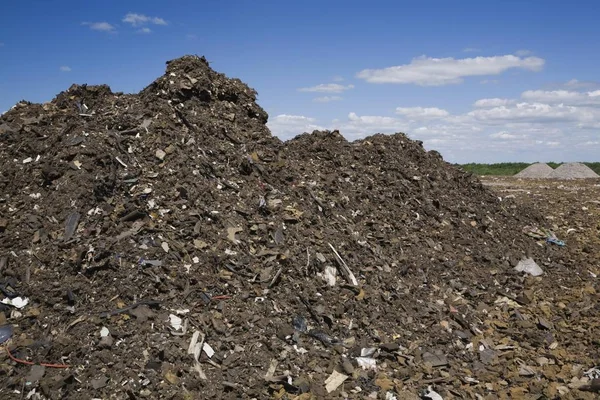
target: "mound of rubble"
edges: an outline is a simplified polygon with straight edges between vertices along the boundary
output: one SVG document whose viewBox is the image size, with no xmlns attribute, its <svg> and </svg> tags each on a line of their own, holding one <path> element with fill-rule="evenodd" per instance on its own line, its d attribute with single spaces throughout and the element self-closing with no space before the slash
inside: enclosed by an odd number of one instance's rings
<svg viewBox="0 0 600 400">
<path fill-rule="evenodd" d="M 0 316 L 0 341 L 10 336 L 6 354 L 0 355 L 1 398 L 22 398 L 23 390 L 44 399 L 107 398 L 123 393 L 129 398 L 357 398 L 409 398 L 430 389 L 444 396 L 490 397 L 519 393 L 543 393 L 550 375 L 531 377 L 541 353 L 550 361 L 555 339 L 542 316 L 523 307 L 537 302 L 534 288 L 541 278 L 528 278 L 513 268 L 525 257 L 532 257 L 556 275 L 572 276 L 556 247 L 540 246 L 520 232 L 524 226 L 544 223 L 542 217 L 490 192 L 477 179 L 443 161 L 440 155 L 401 134 L 373 136 L 350 143 L 337 131 L 305 133 L 285 143 L 272 136 L 266 126 L 268 115 L 256 102 L 256 92 L 241 82 L 213 71 L 204 58 L 186 56 L 168 63 L 166 73 L 138 94 L 113 93 L 107 86 L 74 85 L 47 104 L 19 103 L 0 118 L 0 287 L 8 302 Z M 581 378 L 581 370 L 568 370 L 564 379 Z"/>
<path fill-rule="evenodd" d="M 559 179 L 575 179 L 596 178 L 600 177 L 598 174 L 597 174 L 590 168 L 584 164 L 575 162 L 569 163 L 562 164 L 554 170 L 548 176 L 548 178 Z"/>
<path fill-rule="evenodd" d="M 536 163 L 529 166 L 521 171 L 514 176 L 520 178 L 535 179 L 539 179 L 548 178 L 554 171 L 554 169 L 545 163 Z"/>
</svg>

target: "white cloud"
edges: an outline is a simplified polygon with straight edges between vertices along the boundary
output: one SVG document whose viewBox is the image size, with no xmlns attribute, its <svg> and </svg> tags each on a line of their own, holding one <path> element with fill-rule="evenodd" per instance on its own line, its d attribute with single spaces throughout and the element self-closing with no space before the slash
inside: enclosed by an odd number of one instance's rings
<svg viewBox="0 0 600 400">
<path fill-rule="evenodd" d="M 513 100 L 498 98 L 484 98 L 486 99 L 481 99 L 476 101 L 473 105 L 478 108 L 486 108 L 493 107 L 506 106 L 515 102 Z"/>
<path fill-rule="evenodd" d="M 552 104 L 584 105 L 595 106 L 600 106 L 600 90 L 588 92 L 582 92 L 563 90 L 546 91 L 540 90 L 530 90 L 522 93 L 521 98 L 528 101 L 540 102 Z"/>
<path fill-rule="evenodd" d="M 318 97 L 313 99 L 314 102 L 325 103 L 336 101 L 339 101 L 343 99 L 341 96 L 321 96 L 323 97 Z"/>
<path fill-rule="evenodd" d="M 106 32 L 112 33 L 116 31 L 116 27 L 107 22 L 83 22 L 82 25 L 84 25 L 88 26 L 92 30 Z"/>
<path fill-rule="evenodd" d="M 272 134 L 284 140 L 289 139 L 306 132 L 311 132 L 315 130 L 323 130 L 325 128 L 316 124 L 316 120 L 313 118 L 297 115 L 280 114 L 270 120 L 267 124 L 268 128 L 271 130 Z"/>
<path fill-rule="evenodd" d="M 145 28 L 142 28 L 136 31 L 139 33 L 145 34 L 149 34 L 153 31 L 149 28 L 147 27 L 143 27 Z"/>
<path fill-rule="evenodd" d="M 515 55 L 522 57 L 528 56 L 532 54 L 532 52 L 530 50 L 522 49 L 515 52 Z"/>
<path fill-rule="evenodd" d="M 415 107 L 397 107 L 395 113 L 401 115 L 410 119 L 428 119 L 445 117 L 449 116 L 449 112 L 443 109 L 432 107 L 433 108 Z"/>
<path fill-rule="evenodd" d="M 297 91 L 304 92 L 308 92 L 329 93 L 340 93 L 350 89 L 354 88 L 354 85 L 349 85 L 345 86 L 340 84 L 332 83 L 328 84 L 321 84 L 311 87 L 301 88 Z"/>
<path fill-rule="evenodd" d="M 470 112 L 467 114 L 479 122 L 493 124 L 503 124 L 509 122 L 539 122 L 562 121 L 573 121 L 578 119 L 579 115 L 577 108 L 569 106 L 559 105 L 552 105 L 540 103 L 531 103 L 524 102 L 518 103 L 513 106 L 502 106 L 485 109 L 478 109 Z"/>
<path fill-rule="evenodd" d="M 59 69 L 60 71 L 65 72 L 70 72 L 73 70 L 68 66 L 61 66 Z"/>
<path fill-rule="evenodd" d="M 340 82 L 344 81 L 344 78 L 341 76 L 335 76 L 331 79 L 335 82 Z"/>
<path fill-rule="evenodd" d="M 410 64 L 396 66 L 380 69 L 366 69 L 358 73 L 357 77 L 371 83 L 385 83 L 414 84 L 424 86 L 437 86 L 461 83 L 465 77 L 473 76 L 498 75 L 509 69 L 516 68 L 540 72 L 546 60 L 536 57 L 521 58 L 513 55 L 503 55 L 505 56 L 480 57 L 460 59 L 448 58 L 432 58 L 423 56 L 412 60 Z"/>
<path fill-rule="evenodd" d="M 521 138 L 525 137 L 522 135 L 518 135 L 510 133 L 505 131 L 501 131 L 501 132 L 494 133 L 489 135 L 489 137 L 496 139 L 508 140 L 512 140 Z"/>
<path fill-rule="evenodd" d="M 468 48 L 464 48 L 462 51 L 467 53 L 474 52 L 480 52 L 481 50 L 482 49 L 471 47 L 466 47 Z"/>
<path fill-rule="evenodd" d="M 498 84 L 499 82 L 499 80 L 493 79 L 485 79 L 480 81 L 481 84 Z"/>
<path fill-rule="evenodd" d="M 150 17 L 143 14 L 132 13 L 128 13 L 122 20 L 123 22 L 131 24 L 134 27 L 142 26 L 148 24 L 161 25 L 165 25 L 169 24 L 162 18 L 158 17 Z"/>
</svg>

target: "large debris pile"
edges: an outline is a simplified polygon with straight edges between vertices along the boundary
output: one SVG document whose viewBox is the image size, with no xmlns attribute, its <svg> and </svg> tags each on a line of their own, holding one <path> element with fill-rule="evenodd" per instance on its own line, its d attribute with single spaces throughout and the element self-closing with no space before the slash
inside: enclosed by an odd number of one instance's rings
<svg viewBox="0 0 600 400">
<path fill-rule="evenodd" d="M 564 266 L 549 259 L 558 249 L 538 246 L 521 232 L 523 226 L 543 221 L 532 209 L 524 212 L 508 199 L 499 199 L 468 174 L 455 168 L 404 135 L 376 135 L 350 144 L 337 132 L 313 132 L 282 143 L 266 129 L 267 114 L 255 102 L 255 92 L 244 84 L 212 71 L 204 58 L 188 56 L 169 62 L 165 74 L 137 95 L 114 93 L 106 86 L 73 86 L 45 105 L 20 103 L 0 118 L 0 278 L 6 295 L 30 300 L 24 308 L 7 307 L 3 314 L 14 330 L 9 346 L 16 358 L 72 365 L 66 370 L 47 367 L 41 372 L 5 357 L 0 377 L 2 398 L 25 386 L 48 398 L 107 398 L 116 393 L 128 393 L 130 398 L 262 398 L 295 395 L 338 398 L 342 390 L 350 397 L 409 395 L 436 383 L 439 393 L 499 393 L 510 389 L 496 382 L 499 359 L 507 350 L 519 356 L 502 359 L 502 379 L 523 384 L 522 365 L 532 365 L 546 343 L 536 327 L 520 328 L 520 319 L 510 322 L 511 336 L 494 332 L 501 310 L 518 307 L 529 284 L 513 267 L 525 256 L 536 257 L 541 266 L 561 272 Z M 519 336 L 527 334 L 539 338 L 520 348 Z"/>
</svg>

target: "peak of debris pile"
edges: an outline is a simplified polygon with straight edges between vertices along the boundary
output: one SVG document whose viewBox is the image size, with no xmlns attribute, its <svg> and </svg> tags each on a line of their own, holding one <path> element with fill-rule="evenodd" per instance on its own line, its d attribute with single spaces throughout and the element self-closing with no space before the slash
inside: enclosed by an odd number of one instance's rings
<svg viewBox="0 0 600 400">
<path fill-rule="evenodd" d="M 419 394 L 425 378 L 440 382 L 438 367 L 442 367 L 450 389 L 464 384 L 471 393 L 486 394 L 486 371 L 479 359 L 465 356 L 465 341 L 484 330 L 480 304 L 495 304 L 498 292 L 521 292 L 524 278 L 512 269 L 525 256 L 546 255 L 555 249 L 541 248 L 520 232 L 524 226 L 544 221 L 535 211 L 518 208 L 510 199 L 495 196 L 471 175 L 454 167 L 403 134 L 374 136 L 348 143 L 338 131 L 305 133 L 286 143 L 272 136 L 266 126 L 267 114 L 256 102 L 256 92 L 240 81 L 213 71 L 204 58 L 188 56 L 168 62 L 166 73 L 137 94 L 114 93 L 106 86 L 74 85 L 47 104 L 20 103 L 0 118 L 0 283 L 30 301 L 25 310 L 3 312 L 15 329 L 11 346 L 16 355 L 36 362 L 61 361 L 73 366 L 68 372 L 50 368 L 32 385 L 50 398 L 109 397 L 116 392 L 153 398 L 262 398 L 311 392 L 316 398 L 339 397 L 339 390 L 323 384 L 335 369 L 346 374 L 350 386 L 369 393 L 380 390 Z M 11 365 L 0 379 L 4 390 L 20 390 L 28 368 Z M 460 381 L 467 366 L 479 380 Z M 519 359 L 505 365 L 506 372 L 518 367 Z M 521 356 L 537 357 L 534 351 Z"/>
</svg>

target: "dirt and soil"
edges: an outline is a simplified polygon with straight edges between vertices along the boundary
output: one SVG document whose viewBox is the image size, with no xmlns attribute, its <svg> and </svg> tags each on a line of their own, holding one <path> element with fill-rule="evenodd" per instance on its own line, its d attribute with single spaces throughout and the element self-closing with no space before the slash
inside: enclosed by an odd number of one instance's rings
<svg viewBox="0 0 600 400">
<path fill-rule="evenodd" d="M 445 162 L 439 154 L 400 134 L 374 136 L 348 143 L 339 132 L 312 132 L 283 143 L 269 134 L 266 112 L 256 104 L 256 92 L 245 84 L 213 71 L 204 58 L 189 56 L 168 62 L 166 73 L 138 94 L 112 93 L 108 86 L 73 86 L 47 104 L 20 103 L 0 118 L 0 287 L 7 298 L 28 298 L 26 307 L 4 306 L 0 323 L 15 330 L 0 357 L 0 395 L 4 398 L 76 399 L 323 398 L 416 398 L 429 388 L 445 398 L 593 398 L 592 373 L 583 374 L 598 364 L 599 203 L 597 182 L 562 183 L 495 179 L 485 183 Z M 528 225 L 552 228 L 567 246 L 539 243 L 521 232 Z M 535 278 L 514 270 L 518 261 L 531 256 L 546 273 Z M 325 381 L 331 376 L 347 378 L 328 394 Z M 21 361 L 70 365 L 66 368 L 25 364 Z"/>
</svg>

